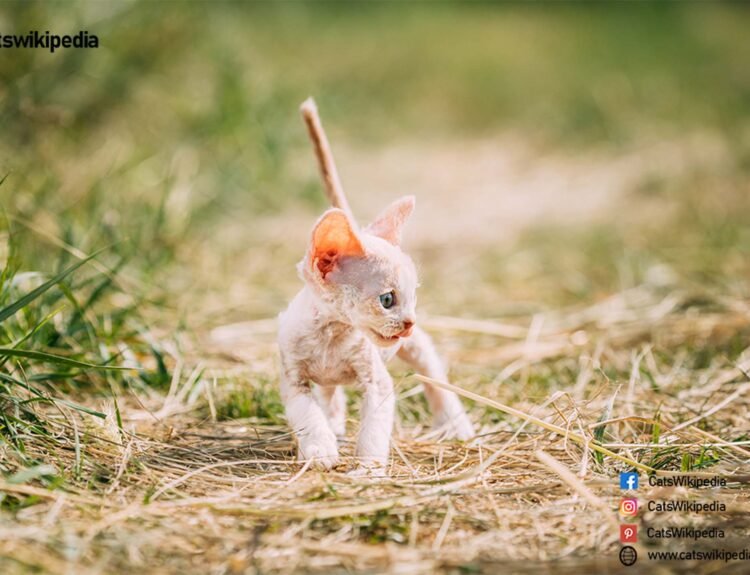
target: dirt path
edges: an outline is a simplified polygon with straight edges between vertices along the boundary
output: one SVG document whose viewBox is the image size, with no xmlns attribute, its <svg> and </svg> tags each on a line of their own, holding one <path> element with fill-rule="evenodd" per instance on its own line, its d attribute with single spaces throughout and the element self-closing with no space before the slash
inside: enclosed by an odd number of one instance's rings
<svg viewBox="0 0 750 575">
<path fill-rule="evenodd" d="M 387 201 L 405 194 L 417 194 L 418 210 L 409 236 L 417 243 L 438 244 L 446 241 L 467 244 L 482 244 L 512 241 L 520 232 L 533 227 L 550 225 L 580 226 L 611 217 L 633 191 L 655 180 L 663 181 L 682 177 L 694 170 L 714 169 L 727 159 L 727 151 L 721 141 L 706 135 L 697 135 L 671 142 L 664 141 L 629 151 L 561 152 L 542 155 L 530 145 L 510 137 L 504 139 L 450 142 L 440 144 L 408 143 L 373 151 L 338 144 L 335 149 L 343 180 L 356 213 L 368 216 L 375 214 Z"/>
</svg>

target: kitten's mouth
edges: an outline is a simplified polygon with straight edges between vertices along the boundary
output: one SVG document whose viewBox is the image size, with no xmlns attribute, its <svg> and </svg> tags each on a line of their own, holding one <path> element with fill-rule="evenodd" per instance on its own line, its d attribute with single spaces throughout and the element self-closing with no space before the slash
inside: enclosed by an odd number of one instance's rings
<svg viewBox="0 0 750 575">
<path fill-rule="evenodd" d="M 401 337 L 401 335 L 385 336 L 378 332 L 373 329 L 368 330 L 375 336 L 376 342 L 382 345 L 391 345 L 397 342 Z"/>
</svg>

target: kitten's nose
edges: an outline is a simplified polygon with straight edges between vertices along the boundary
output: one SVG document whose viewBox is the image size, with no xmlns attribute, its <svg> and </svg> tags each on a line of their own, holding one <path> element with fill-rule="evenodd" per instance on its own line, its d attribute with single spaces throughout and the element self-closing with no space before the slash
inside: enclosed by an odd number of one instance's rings
<svg viewBox="0 0 750 575">
<path fill-rule="evenodd" d="M 414 321 L 410 320 L 404 320 L 403 323 L 403 330 L 397 335 L 400 337 L 407 337 L 411 335 L 412 329 L 414 325 Z"/>
</svg>

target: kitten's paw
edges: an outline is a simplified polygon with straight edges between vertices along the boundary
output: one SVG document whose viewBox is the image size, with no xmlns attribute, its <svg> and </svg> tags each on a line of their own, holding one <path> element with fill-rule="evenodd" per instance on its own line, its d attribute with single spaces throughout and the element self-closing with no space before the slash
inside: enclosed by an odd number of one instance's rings
<svg viewBox="0 0 750 575">
<path fill-rule="evenodd" d="M 441 418 L 436 418 L 433 428 L 442 432 L 442 439 L 457 439 L 463 441 L 467 441 L 471 439 L 475 436 L 475 429 L 469 417 L 465 413 L 461 413 L 449 419 Z"/>
<path fill-rule="evenodd" d="M 388 476 L 385 465 L 383 464 L 360 464 L 356 468 L 348 472 L 347 475 L 354 477 L 381 478 Z"/>
<path fill-rule="evenodd" d="M 305 462 L 309 460 L 313 460 L 311 466 L 316 469 L 329 470 L 333 468 L 338 462 L 338 455 L 337 438 L 329 428 L 317 433 L 311 433 L 299 439 L 298 456 L 298 460 Z"/>
</svg>

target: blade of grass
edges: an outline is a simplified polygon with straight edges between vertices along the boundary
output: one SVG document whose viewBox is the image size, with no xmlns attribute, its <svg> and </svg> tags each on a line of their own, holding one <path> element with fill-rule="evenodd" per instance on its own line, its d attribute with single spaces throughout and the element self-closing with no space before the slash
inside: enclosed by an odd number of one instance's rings
<svg viewBox="0 0 750 575">
<path fill-rule="evenodd" d="M 43 361 L 76 367 L 85 368 L 109 370 L 136 370 L 137 368 L 122 366 L 113 366 L 93 364 L 43 352 L 28 350 L 21 350 L 10 348 L 6 348 L 0 347 L 0 356 L 5 356 L 22 357 L 30 359 L 35 359 Z"/>
<path fill-rule="evenodd" d="M 57 308 L 48 314 L 23 336 L 12 343 L 12 347 L 16 348 L 30 338 L 56 315 L 64 309 L 64 306 Z M 0 368 L 7 362 L 8 356 L 0 360 Z"/>
<path fill-rule="evenodd" d="M 49 280 L 16 301 L 12 304 L 0 310 L 0 322 L 2 322 L 33 301 L 44 293 L 49 289 L 64 279 L 69 275 L 99 254 L 107 248 L 104 248 L 92 254 L 88 257 L 72 265 Z"/>
<path fill-rule="evenodd" d="M 53 476 L 57 474 L 57 469 L 47 464 L 41 464 L 29 468 L 23 469 L 19 471 L 7 479 L 9 484 L 14 485 L 27 483 L 35 479 L 46 476 Z"/>
<path fill-rule="evenodd" d="M 106 414 L 92 409 L 77 403 L 61 398 L 51 396 L 47 396 L 39 390 L 18 379 L 12 377 L 6 374 L 0 373 L 0 381 L 20 386 L 36 396 L 40 399 L 51 402 L 61 403 L 78 411 L 84 412 L 103 419 L 106 418 Z"/>
</svg>

